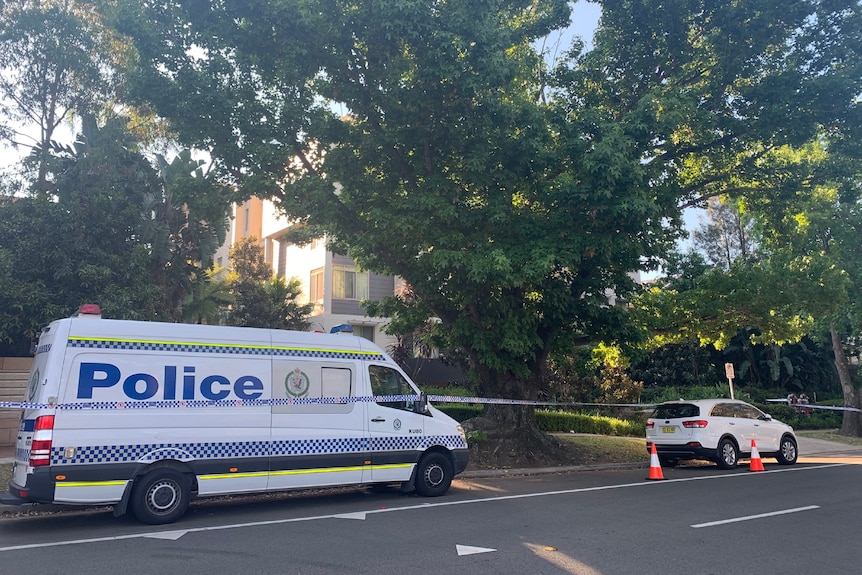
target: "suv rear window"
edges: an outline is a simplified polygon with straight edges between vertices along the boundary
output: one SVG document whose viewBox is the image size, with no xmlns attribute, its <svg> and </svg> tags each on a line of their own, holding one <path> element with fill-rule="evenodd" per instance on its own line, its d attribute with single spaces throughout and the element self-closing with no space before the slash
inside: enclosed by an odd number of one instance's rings
<svg viewBox="0 0 862 575">
<path fill-rule="evenodd" d="M 656 407 L 651 417 L 658 419 L 670 419 L 696 417 L 700 415 L 700 411 L 698 406 L 693 404 L 663 404 Z"/>
</svg>

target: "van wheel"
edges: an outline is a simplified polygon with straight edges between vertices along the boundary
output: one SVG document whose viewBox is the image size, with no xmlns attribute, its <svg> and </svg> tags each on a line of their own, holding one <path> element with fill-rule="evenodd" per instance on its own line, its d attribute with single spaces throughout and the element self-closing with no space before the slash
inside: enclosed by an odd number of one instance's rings
<svg viewBox="0 0 862 575">
<path fill-rule="evenodd" d="M 166 469 L 151 472 L 143 476 L 133 489 L 131 500 L 133 512 L 137 519 L 148 524 L 164 524 L 174 522 L 186 512 L 190 501 L 190 483 L 187 477 L 177 471 Z"/>
<path fill-rule="evenodd" d="M 439 453 L 434 452 L 424 455 L 417 466 L 415 485 L 417 491 L 421 496 L 432 497 L 440 496 L 446 493 L 450 486 L 453 476 L 452 465 L 447 457 Z"/>
</svg>

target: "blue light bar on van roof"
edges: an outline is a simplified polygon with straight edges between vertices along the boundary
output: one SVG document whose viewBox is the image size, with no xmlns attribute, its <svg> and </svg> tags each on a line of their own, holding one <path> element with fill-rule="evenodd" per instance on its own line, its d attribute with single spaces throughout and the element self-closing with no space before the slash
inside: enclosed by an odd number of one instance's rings
<svg viewBox="0 0 862 575">
<path fill-rule="evenodd" d="M 335 326 L 331 328 L 330 333 L 348 333 L 353 334 L 353 327 L 348 324 L 341 324 Z"/>
</svg>

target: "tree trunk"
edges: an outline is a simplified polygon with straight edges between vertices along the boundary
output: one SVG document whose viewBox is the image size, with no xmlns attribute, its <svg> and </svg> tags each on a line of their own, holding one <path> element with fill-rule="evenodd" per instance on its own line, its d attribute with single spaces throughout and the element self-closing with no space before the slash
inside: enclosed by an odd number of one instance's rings
<svg viewBox="0 0 862 575">
<path fill-rule="evenodd" d="M 567 452 L 567 447 L 556 438 L 542 431 L 536 418 L 535 406 L 498 403 L 490 403 L 485 405 L 481 416 L 462 422 L 468 434 L 471 461 L 480 468 L 510 468 L 552 466 L 557 465 Z M 486 396 L 510 399 L 535 399 L 537 386 L 508 374 L 499 373 L 479 367 L 478 371 L 484 383 L 483 391 L 488 392 Z"/>
<path fill-rule="evenodd" d="M 847 359 L 844 351 L 843 344 L 834 324 L 830 324 L 830 330 L 835 364 L 842 389 L 845 406 L 850 407 L 860 408 L 860 392 L 854 388 Z M 838 434 L 855 437 L 862 437 L 862 413 L 844 410 L 842 424 Z"/>
</svg>

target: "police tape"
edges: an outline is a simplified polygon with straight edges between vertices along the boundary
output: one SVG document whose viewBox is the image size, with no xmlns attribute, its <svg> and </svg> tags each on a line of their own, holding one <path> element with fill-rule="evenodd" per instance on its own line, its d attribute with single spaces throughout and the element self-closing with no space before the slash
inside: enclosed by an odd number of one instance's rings
<svg viewBox="0 0 862 575">
<path fill-rule="evenodd" d="M 213 400 L 117 401 L 81 402 L 54 404 L 44 403 L 0 401 L 0 409 L 48 409 L 71 410 L 129 409 L 152 409 L 238 407 L 291 406 L 320 404 L 333 405 L 368 402 L 373 403 L 396 403 L 418 401 L 420 396 L 412 395 L 391 395 L 386 396 L 329 397 L 319 398 L 293 398 Z M 542 401 L 495 398 L 429 395 L 428 401 L 438 403 L 452 403 L 532 406 L 537 407 L 592 407 L 599 408 L 616 407 L 642 409 L 656 407 L 656 403 L 614 403 Z M 792 406 L 798 411 L 813 409 L 839 411 L 862 412 L 862 408 L 827 406 L 808 404 L 797 404 Z"/>
<path fill-rule="evenodd" d="M 150 401 L 90 401 L 54 404 L 27 402 L 0 402 L 0 408 L 19 409 L 49 409 L 72 410 L 99 409 L 150 409 L 181 408 L 285 406 L 319 404 L 333 405 L 368 402 L 375 403 L 396 403 L 418 401 L 421 396 L 411 395 L 391 395 L 389 396 L 366 396 L 307 398 L 287 398 L 236 400 L 172 400 Z M 593 406 L 616 407 L 652 407 L 656 404 L 620 404 L 538 401 L 494 398 L 430 395 L 427 400 L 437 403 L 490 404 L 536 406 Z"/>
</svg>

